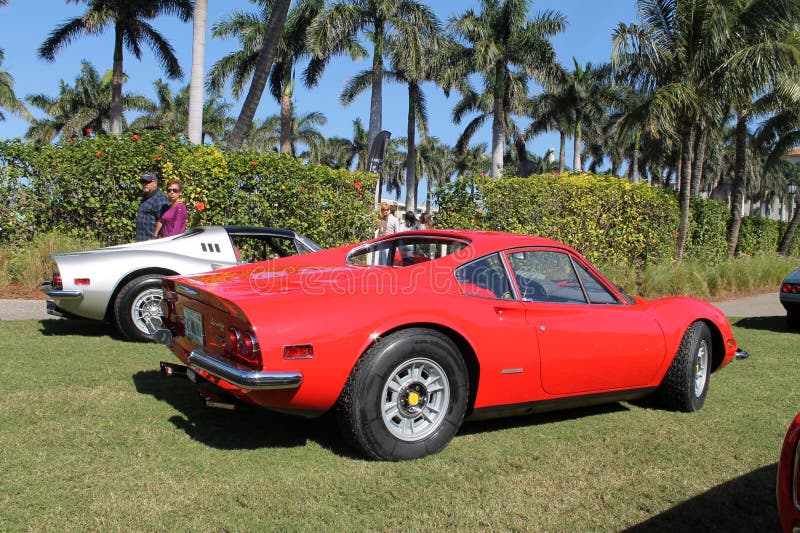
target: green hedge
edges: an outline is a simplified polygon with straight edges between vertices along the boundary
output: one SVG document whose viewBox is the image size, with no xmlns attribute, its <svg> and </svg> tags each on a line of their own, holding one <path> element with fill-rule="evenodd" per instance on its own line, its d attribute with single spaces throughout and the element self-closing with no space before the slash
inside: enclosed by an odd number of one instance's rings
<svg viewBox="0 0 800 533">
<path fill-rule="evenodd" d="M 558 176 L 546 175 L 523 178 L 509 178 L 496 181 L 481 176 L 461 179 L 446 185 L 437 192 L 437 201 L 441 208 L 437 216 L 437 224 L 448 227 L 465 227 L 535 234 L 559 240 L 576 248 L 593 261 L 608 263 L 650 263 L 674 256 L 678 218 L 677 200 L 674 196 L 642 184 L 632 184 L 623 180 L 606 176 L 576 173 Z"/>
<path fill-rule="evenodd" d="M 189 145 L 182 140 L 156 133 L 143 133 L 118 136 L 85 137 L 52 145 L 33 145 L 15 141 L 0 142 L 0 195 L 10 199 L 0 205 L 0 243 L 19 243 L 28 241 L 40 233 L 55 230 L 72 236 L 95 239 L 108 244 L 130 242 L 134 238 L 136 213 L 141 193 L 139 178 L 143 171 L 154 171 L 160 175 L 162 188 L 167 179 L 178 178 L 185 184 L 184 200 L 190 210 L 190 225 L 227 224 L 285 227 L 293 229 L 326 246 L 340 245 L 370 237 L 373 229 L 372 198 L 376 175 L 361 174 L 303 163 L 295 158 L 270 152 L 223 151 L 215 147 Z"/>
<path fill-rule="evenodd" d="M 534 234 L 559 240 L 576 248 L 591 260 L 602 264 L 639 265 L 655 264 L 674 258 L 679 220 L 678 198 L 676 192 L 652 187 L 645 183 L 635 184 L 614 177 L 584 173 L 570 173 L 559 176 L 542 175 L 525 178 L 504 178 L 496 181 L 484 176 L 470 176 L 459 178 L 436 191 L 436 200 L 440 208 L 436 224 L 441 227 L 484 229 Z M 684 257 L 712 261 L 722 260 L 727 254 L 727 228 L 730 212 L 722 202 L 695 197 L 690 204 L 691 213 Z M 766 252 L 774 253 L 786 225 L 757 217 L 744 217 L 737 253 L 743 256 Z M 797 255 L 800 239 L 794 238 L 792 252 Z"/>
</svg>

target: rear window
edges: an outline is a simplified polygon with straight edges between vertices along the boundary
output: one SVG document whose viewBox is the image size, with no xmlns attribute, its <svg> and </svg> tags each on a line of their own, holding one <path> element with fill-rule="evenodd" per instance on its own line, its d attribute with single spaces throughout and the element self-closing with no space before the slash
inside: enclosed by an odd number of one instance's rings
<svg viewBox="0 0 800 533">
<path fill-rule="evenodd" d="M 465 240 L 436 237 L 415 236 L 408 238 L 397 237 L 359 248 L 351 252 L 347 259 L 347 263 L 353 265 L 386 266 L 403 267 L 418 264 L 449 255 L 465 248 L 469 243 Z"/>
</svg>

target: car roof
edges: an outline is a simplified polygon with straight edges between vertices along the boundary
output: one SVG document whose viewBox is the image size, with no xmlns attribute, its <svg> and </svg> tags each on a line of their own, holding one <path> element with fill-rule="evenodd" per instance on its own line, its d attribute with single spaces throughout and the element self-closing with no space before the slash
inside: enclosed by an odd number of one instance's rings
<svg viewBox="0 0 800 533">
<path fill-rule="evenodd" d="M 574 249 L 557 241 L 543 237 L 503 232 L 476 230 L 451 230 L 412 230 L 388 235 L 378 238 L 375 242 L 399 237 L 412 236 L 446 237 L 467 240 L 478 255 L 482 255 L 501 250 L 514 248 L 535 246 L 556 247 L 572 251 L 580 256 Z"/>
</svg>

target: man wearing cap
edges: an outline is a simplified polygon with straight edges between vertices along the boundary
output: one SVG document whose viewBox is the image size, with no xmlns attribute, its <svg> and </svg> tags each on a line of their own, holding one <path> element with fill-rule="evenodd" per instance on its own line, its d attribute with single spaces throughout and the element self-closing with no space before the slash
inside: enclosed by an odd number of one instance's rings
<svg viewBox="0 0 800 533">
<path fill-rule="evenodd" d="M 154 233 L 157 222 L 170 205 L 170 202 L 166 195 L 158 188 L 158 177 L 153 173 L 147 172 L 141 175 L 140 181 L 142 188 L 142 199 L 138 209 L 136 223 L 136 241 L 143 241 L 157 237 Z"/>
</svg>

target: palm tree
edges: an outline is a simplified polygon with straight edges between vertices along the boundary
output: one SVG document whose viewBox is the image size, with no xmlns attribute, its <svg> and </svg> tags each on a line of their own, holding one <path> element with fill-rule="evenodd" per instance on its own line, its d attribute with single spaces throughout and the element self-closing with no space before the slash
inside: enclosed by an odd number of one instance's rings
<svg viewBox="0 0 800 533">
<path fill-rule="evenodd" d="M 407 159 L 405 164 L 406 180 L 406 211 L 415 211 L 417 207 L 417 177 L 416 132 L 418 128 L 422 137 L 426 136 L 428 116 L 425 97 L 421 86 L 422 82 L 430 79 L 437 65 L 437 60 L 442 56 L 438 53 L 437 33 L 425 33 L 425 28 L 415 30 L 412 28 L 406 37 L 412 40 L 398 40 L 395 35 L 387 40 L 387 46 L 391 69 L 383 71 L 385 78 L 407 85 L 408 96 L 407 133 L 406 139 Z M 356 97 L 370 88 L 372 84 L 373 74 L 371 70 L 366 70 L 349 79 L 339 99 L 344 105 L 348 105 L 354 101 Z M 439 28 L 438 20 L 434 17 L 432 24 L 438 34 Z"/>
<path fill-rule="evenodd" d="M 319 143 L 306 152 L 301 153 L 300 156 L 309 162 L 328 166 L 335 169 L 350 169 L 357 156 L 353 143 L 348 139 L 341 137 L 330 137 L 324 139 Z"/>
<path fill-rule="evenodd" d="M 425 178 L 425 213 L 431 213 L 431 195 L 435 187 L 440 187 L 449 181 L 451 176 L 456 172 L 456 164 L 452 148 L 444 144 L 437 137 L 426 137 L 419 142 L 419 175 Z"/>
<path fill-rule="evenodd" d="M 141 43 L 146 41 L 170 78 L 182 78 L 182 70 L 171 46 L 162 35 L 146 21 L 167 14 L 174 14 L 182 21 L 188 21 L 192 15 L 192 0 L 144 0 L 133 2 L 129 0 L 70 0 L 76 3 L 84 1 L 88 4 L 87 10 L 82 16 L 73 18 L 56 27 L 38 50 L 39 57 L 54 62 L 57 52 L 81 34 L 95 35 L 101 33 L 109 26 L 114 26 L 113 79 L 111 86 L 111 133 L 118 134 L 122 132 L 123 112 L 122 88 L 124 79 L 123 60 L 123 46 L 127 48 L 137 59 L 141 59 Z"/>
<path fill-rule="evenodd" d="M 204 95 L 203 86 L 205 49 L 208 7 L 208 0 L 194 0 L 193 27 L 192 64 L 191 72 L 189 96 L 188 136 L 191 143 L 201 144 L 203 135 L 203 117 Z"/>
<path fill-rule="evenodd" d="M 289 114 L 289 135 L 290 155 L 296 156 L 296 144 L 303 144 L 309 147 L 309 151 L 313 151 L 325 141 L 322 133 L 315 127 L 327 124 L 327 118 L 319 111 L 297 116 L 293 106 Z M 248 146 L 257 150 L 272 150 L 281 145 L 284 137 L 282 124 L 283 120 L 282 115 L 272 115 L 254 127 L 248 138 Z"/>
<path fill-rule="evenodd" d="M 502 106 L 503 114 L 501 118 L 503 135 L 503 147 L 506 142 L 521 146 L 531 137 L 529 132 L 522 131 L 514 121 L 513 116 L 529 116 L 532 104 L 527 95 L 528 77 L 522 73 L 508 79 L 505 85 L 504 101 Z M 467 113 L 478 113 L 467 124 L 456 142 L 455 149 L 458 155 L 468 150 L 473 137 L 484 123 L 491 118 L 496 123 L 493 115 L 495 95 L 489 90 L 479 93 L 469 89 L 462 92 L 462 97 L 452 109 L 453 123 L 460 124 Z"/>
<path fill-rule="evenodd" d="M 800 4 L 791 0 L 732 0 L 725 5 L 728 23 L 725 29 L 726 54 L 720 57 L 716 73 L 719 80 L 719 92 L 732 106 L 736 112 L 736 146 L 734 170 L 734 186 L 731 205 L 731 217 L 728 229 L 728 255 L 734 257 L 742 218 L 741 205 L 746 189 L 745 171 L 747 158 L 748 123 L 760 105 L 753 99 L 760 98 L 774 86 L 775 79 L 783 72 L 796 71 L 796 67 L 800 62 L 800 40 L 797 33 L 797 25 L 800 18 Z"/>
<path fill-rule="evenodd" d="M 265 29 L 257 58 L 253 68 L 253 74 L 248 92 L 229 140 L 229 146 L 234 149 L 238 149 L 244 141 L 247 133 L 251 128 L 254 116 L 267 82 L 267 79 L 277 52 L 279 42 L 285 23 L 291 0 L 274 0 L 269 20 Z"/>
<path fill-rule="evenodd" d="M 13 86 L 14 82 L 12 75 L 5 71 L 0 70 L 0 120 L 6 119 L 2 112 L 3 109 L 30 121 L 32 117 L 22 101 L 16 97 Z M 0 67 L 4 60 L 4 51 L 0 48 Z"/>
<path fill-rule="evenodd" d="M 531 138 L 541 133 L 555 131 L 559 131 L 559 155 L 558 172 L 563 173 L 566 167 L 565 160 L 565 149 L 567 132 L 572 130 L 572 115 L 567 107 L 562 102 L 564 95 L 555 91 L 554 87 L 546 88 L 544 92 L 532 98 L 527 115 L 532 121 L 529 127 L 524 134 L 526 138 Z"/>
<path fill-rule="evenodd" d="M 487 92 L 492 95 L 492 176 L 496 178 L 502 174 L 506 119 L 505 105 L 508 101 L 509 82 L 525 73 L 542 82 L 550 79 L 555 69 L 555 53 L 549 39 L 562 31 L 566 24 L 566 18 L 558 12 L 548 11 L 538 14 L 532 21 L 528 17 L 528 2 L 524 0 L 481 0 L 481 11 L 477 13 L 470 9 L 451 23 L 451 30 L 455 38 L 466 43 L 457 62 L 465 73 L 478 72 L 483 77 Z"/>
<path fill-rule="evenodd" d="M 648 95 L 652 100 L 648 103 L 651 119 L 660 122 L 662 130 L 680 141 L 680 220 L 676 250 L 676 259 L 682 258 L 688 232 L 695 126 L 700 119 L 702 107 L 710 108 L 718 102 L 711 98 L 713 81 L 707 72 L 721 46 L 719 37 L 724 20 L 718 0 L 638 0 L 637 4 L 642 24 L 620 24 L 612 37 L 613 50 L 612 59 L 618 79 L 625 80 L 633 90 Z"/>
<path fill-rule="evenodd" d="M 373 43 L 371 77 L 371 94 L 368 144 L 371 144 L 382 128 L 382 91 L 384 60 L 387 49 L 387 39 L 391 38 L 401 42 L 413 42 L 414 36 L 420 33 L 427 34 L 436 34 L 435 16 L 428 6 L 415 0 L 341 0 L 334 3 L 316 18 L 309 29 L 309 45 L 317 57 L 326 57 L 363 32 Z"/>
<path fill-rule="evenodd" d="M 162 131 L 173 136 L 184 135 L 188 136 L 189 127 L 188 120 L 190 101 L 190 86 L 186 86 L 173 94 L 168 84 L 159 79 L 154 82 L 157 101 L 151 103 L 147 110 L 130 124 L 130 130 L 150 129 Z M 203 120 L 198 144 L 203 143 L 207 137 L 214 143 L 220 142 L 232 126 L 233 121 L 230 115 L 232 104 L 222 101 L 220 93 L 211 93 L 205 99 L 202 115 Z"/>
<path fill-rule="evenodd" d="M 111 88 L 113 76 L 110 70 L 102 79 L 95 68 L 88 61 L 83 61 L 80 75 L 76 77 L 74 88 L 61 80 L 58 97 L 50 97 L 43 94 L 33 95 L 26 97 L 28 103 L 44 111 L 49 117 L 32 121 L 26 135 L 28 139 L 41 142 L 50 142 L 58 136 L 63 138 L 95 132 L 100 133 L 108 132 L 112 122 L 112 103 Z M 122 98 L 123 109 L 144 111 L 152 109 L 152 104 L 146 97 L 128 94 Z"/>
<path fill-rule="evenodd" d="M 215 63 L 209 74 L 208 85 L 209 90 L 222 90 L 227 82 L 231 82 L 233 96 L 240 97 L 247 82 L 252 76 L 265 33 L 271 11 L 270 2 L 259 0 L 263 10 L 258 14 L 236 12 L 213 26 L 213 37 L 235 37 L 240 41 L 239 50 L 225 56 Z M 281 153 L 290 153 L 290 112 L 295 81 L 294 68 L 298 61 L 310 55 L 306 46 L 308 26 L 324 7 L 324 0 L 303 0 L 292 8 L 288 14 L 275 61 L 271 69 L 269 79 L 270 92 L 281 105 Z M 314 87 L 319 81 L 331 57 L 317 58 L 312 57 L 303 75 L 307 87 Z M 348 53 L 355 59 L 366 53 L 352 42 L 346 42 L 345 49 L 337 52 Z"/>
</svg>

